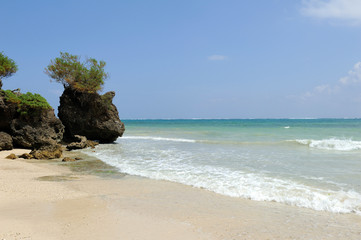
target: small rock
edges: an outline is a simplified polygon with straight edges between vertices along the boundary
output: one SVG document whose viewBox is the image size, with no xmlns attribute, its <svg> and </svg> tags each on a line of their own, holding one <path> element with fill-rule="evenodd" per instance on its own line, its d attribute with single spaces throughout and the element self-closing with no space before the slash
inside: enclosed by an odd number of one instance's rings
<svg viewBox="0 0 361 240">
<path fill-rule="evenodd" d="M 72 162 L 77 160 L 74 158 L 66 157 L 64 158 L 63 158 L 62 162 Z"/>
<path fill-rule="evenodd" d="M 95 141 L 89 140 L 87 140 L 86 143 L 86 147 L 91 147 L 92 149 L 96 148 L 94 147 L 100 144 L 99 143 Z"/>
<path fill-rule="evenodd" d="M 10 159 L 15 159 L 18 157 L 16 155 L 12 153 L 12 154 L 9 155 L 5 158 Z"/>
<path fill-rule="evenodd" d="M 95 141 L 87 140 L 88 139 L 84 136 L 76 135 L 74 136 L 75 140 L 75 141 L 67 145 L 67 149 L 70 150 L 79 149 L 83 149 L 88 147 L 95 148 L 95 146 L 99 145 L 99 143 Z"/>
<path fill-rule="evenodd" d="M 59 144 L 55 144 L 57 145 L 47 145 L 43 146 L 38 149 L 34 149 L 30 154 L 31 154 L 37 159 L 51 159 L 58 158 L 62 157 L 62 146 Z"/>
<path fill-rule="evenodd" d="M 33 157 L 31 154 L 25 153 L 21 155 L 20 154 L 19 158 L 28 159 L 32 159 Z"/>
<path fill-rule="evenodd" d="M 71 143 L 67 145 L 67 149 L 69 150 L 80 149 L 86 148 L 87 138 L 83 136 L 77 135 L 76 135 L 73 137 L 77 140 L 76 141 Z"/>
<path fill-rule="evenodd" d="M 76 157 L 73 159 L 78 160 L 83 160 L 83 159 L 79 157 Z"/>
</svg>

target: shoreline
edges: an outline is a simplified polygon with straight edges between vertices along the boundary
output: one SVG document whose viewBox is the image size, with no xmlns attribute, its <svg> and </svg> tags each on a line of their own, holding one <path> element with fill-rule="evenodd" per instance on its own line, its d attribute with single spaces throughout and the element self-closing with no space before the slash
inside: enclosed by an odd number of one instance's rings
<svg viewBox="0 0 361 240">
<path fill-rule="evenodd" d="M 290 206 L 273 202 L 258 202 L 250 200 L 223 196 L 209 191 L 171 182 L 154 180 L 128 175 L 117 178 L 110 178 L 73 171 L 65 164 L 50 164 L 58 160 L 41 161 L 20 159 L 12 160 L 4 158 L 12 152 L 18 154 L 29 151 L 23 149 L 0 151 L 0 239 L 143 239 L 307 239 L 361 239 L 361 216 L 354 214 L 340 214 L 318 211 Z"/>
</svg>

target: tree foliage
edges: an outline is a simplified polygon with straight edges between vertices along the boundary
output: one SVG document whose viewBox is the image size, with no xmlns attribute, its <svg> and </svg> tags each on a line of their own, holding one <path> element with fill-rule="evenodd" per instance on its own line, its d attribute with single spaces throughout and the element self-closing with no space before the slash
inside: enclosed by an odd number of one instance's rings
<svg viewBox="0 0 361 240">
<path fill-rule="evenodd" d="M 87 92 L 96 92 L 102 89 L 104 82 L 108 75 L 104 70 L 106 63 L 103 61 L 98 61 L 92 58 L 88 58 L 85 62 L 81 62 L 79 56 L 66 53 L 60 52 L 60 57 L 51 60 L 51 64 L 45 69 L 45 73 L 57 82 L 62 83 L 66 87 L 70 86 L 71 87 L 78 91 Z"/>
<path fill-rule="evenodd" d="M 4 56 L 3 52 L 0 52 L 0 79 L 4 78 L 9 77 L 13 74 L 18 70 L 18 68 L 15 62 L 11 59 L 5 55 Z"/>
<path fill-rule="evenodd" d="M 4 52 L 0 52 L 0 88 L 2 87 L 2 82 L 1 80 L 4 78 L 9 77 L 13 74 L 18 70 L 18 68 L 15 62 L 11 59 L 5 55 L 2 53 Z"/>
</svg>

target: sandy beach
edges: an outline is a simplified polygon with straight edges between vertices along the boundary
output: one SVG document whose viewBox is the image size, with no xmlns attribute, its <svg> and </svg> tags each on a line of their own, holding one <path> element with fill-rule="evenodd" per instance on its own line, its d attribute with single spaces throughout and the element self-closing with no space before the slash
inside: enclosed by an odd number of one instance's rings
<svg viewBox="0 0 361 240">
<path fill-rule="evenodd" d="M 60 160 L 42 161 L 18 159 L 14 160 L 4 158 L 11 153 L 20 154 L 29 150 L 17 149 L 16 150 L 0 152 L 0 239 L 45 239 L 158 239 L 276 239 L 361 239 L 361 216 L 353 214 L 335 214 L 294 207 L 271 202 L 259 202 L 223 196 L 204 190 L 164 181 L 158 181 L 132 176 L 127 176 L 120 178 L 109 178 L 82 174 L 71 171 L 68 167 L 56 164 Z"/>
</svg>

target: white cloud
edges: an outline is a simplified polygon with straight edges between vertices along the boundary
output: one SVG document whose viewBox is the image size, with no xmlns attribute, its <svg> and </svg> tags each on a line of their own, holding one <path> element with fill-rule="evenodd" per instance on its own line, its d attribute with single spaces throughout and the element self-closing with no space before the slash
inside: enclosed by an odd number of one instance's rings
<svg viewBox="0 0 361 240">
<path fill-rule="evenodd" d="M 345 85 L 348 85 L 356 83 L 360 83 L 361 81 L 361 62 L 357 62 L 354 66 L 353 69 L 348 72 L 348 75 L 339 79 L 339 82 Z"/>
<path fill-rule="evenodd" d="M 312 90 L 305 93 L 302 96 L 303 100 L 305 98 L 307 98 L 322 94 L 327 94 L 329 95 L 334 94 L 338 92 L 340 88 L 338 85 L 332 86 L 331 86 L 328 84 L 323 84 L 325 85 L 320 85 L 313 88 Z"/>
<path fill-rule="evenodd" d="M 349 23 L 356 24 L 361 24 L 361 0 L 307 0 L 303 0 L 303 8 L 300 10 L 303 14 L 314 17 L 324 19 L 333 19 L 345 21 Z"/>
<path fill-rule="evenodd" d="M 208 59 L 208 60 L 215 61 L 222 61 L 228 59 L 228 58 L 227 56 L 219 55 L 211 55 L 213 56 L 209 56 Z"/>
<path fill-rule="evenodd" d="M 331 85 L 327 84 L 321 85 L 315 87 L 311 90 L 301 95 L 301 98 L 304 99 L 320 95 L 325 95 L 325 94 L 329 95 L 336 94 L 342 91 L 349 91 L 347 87 L 348 86 L 350 86 L 350 88 L 354 88 L 356 84 L 360 85 L 361 81 L 361 62 L 357 62 L 354 66 L 352 70 L 349 71 L 347 75 L 339 79 L 338 83 Z"/>
<path fill-rule="evenodd" d="M 324 85 L 316 86 L 314 89 L 315 92 L 321 93 L 325 92 L 329 92 L 329 93 L 333 91 L 333 89 L 327 84 Z"/>
</svg>

